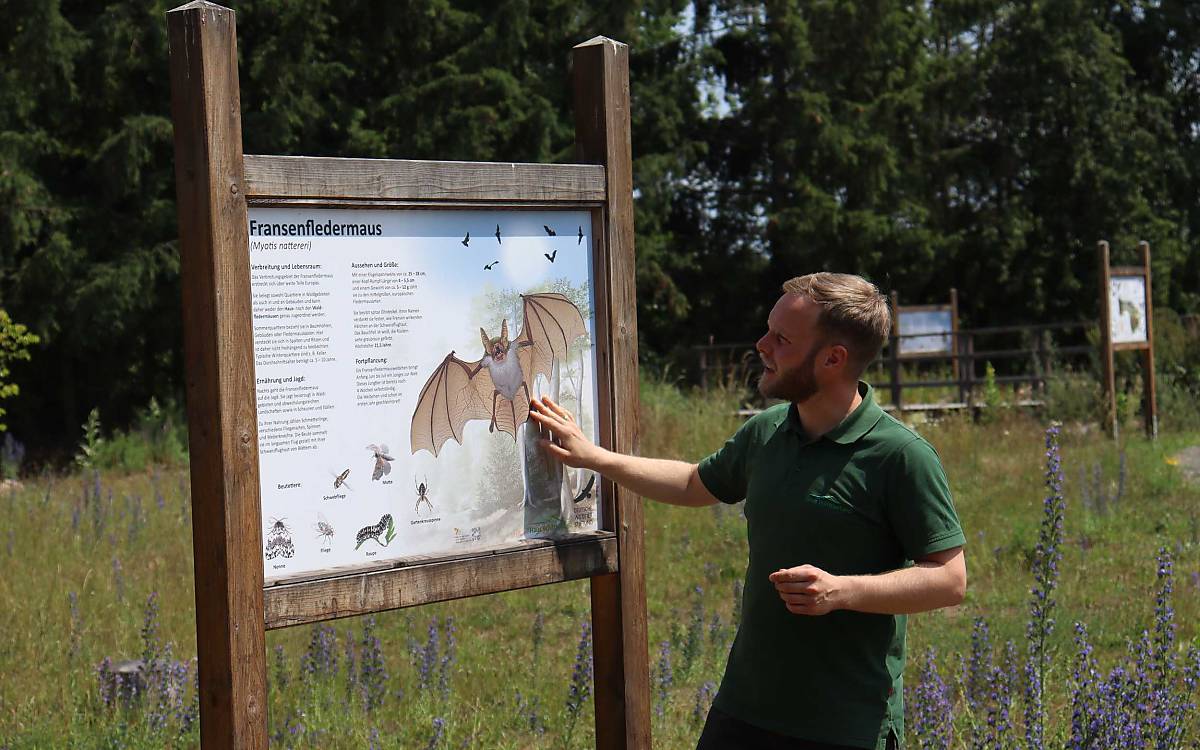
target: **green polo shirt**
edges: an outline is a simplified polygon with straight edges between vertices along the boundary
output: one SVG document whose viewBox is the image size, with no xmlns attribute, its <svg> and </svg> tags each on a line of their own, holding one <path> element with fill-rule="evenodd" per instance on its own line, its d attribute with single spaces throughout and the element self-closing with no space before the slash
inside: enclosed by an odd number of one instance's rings
<svg viewBox="0 0 1200 750">
<path fill-rule="evenodd" d="M 807 740 L 867 748 L 882 747 L 890 727 L 902 738 L 906 617 L 839 610 L 820 617 L 790 614 L 767 576 L 779 569 L 810 564 L 836 575 L 874 574 L 911 565 L 914 559 L 965 544 L 941 461 L 929 443 L 876 405 L 869 385 L 859 383 L 863 403 L 834 429 L 813 442 L 806 436 L 794 405 L 776 405 L 749 419 L 719 450 L 699 463 L 699 476 L 712 495 L 729 504 L 745 499 L 749 550 L 740 626 L 715 704 L 719 709 L 750 724 Z"/>
</svg>

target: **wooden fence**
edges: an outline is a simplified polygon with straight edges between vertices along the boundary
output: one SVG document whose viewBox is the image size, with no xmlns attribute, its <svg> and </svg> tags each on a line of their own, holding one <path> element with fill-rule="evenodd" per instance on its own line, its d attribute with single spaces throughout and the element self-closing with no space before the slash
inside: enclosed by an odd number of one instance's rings
<svg viewBox="0 0 1200 750">
<path fill-rule="evenodd" d="M 989 362 L 998 373 L 989 381 L 996 386 L 1011 389 L 1016 397 L 1005 401 L 1019 406 L 1040 406 L 1047 380 L 1060 376 L 1060 367 L 1065 364 L 1082 367 L 1096 351 L 1096 345 L 1087 341 L 1088 330 L 1096 328 L 1096 321 L 1069 322 L 973 328 L 945 334 L 950 339 L 953 352 L 901 354 L 899 343 L 908 338 L 928 338 L 930 333 L 894 334 L 864 375 L 880 395 L 888 398 L 883 408 L 895 411 L 922 411 L 974 409 L 984 406 L 981 391 L 989 382 L 986 371 Z M 692 347 L 697 355 L 700 384 L 707 389 L 715 380 L 748 383 L 754 381 L 761 367 L 752 342 L 717 344 L 710 338 L 709 343 Z M 948 389 L 956 396 L 951 399 L 905 401 L 905 391 L 913 389 Z"/>
</svg>

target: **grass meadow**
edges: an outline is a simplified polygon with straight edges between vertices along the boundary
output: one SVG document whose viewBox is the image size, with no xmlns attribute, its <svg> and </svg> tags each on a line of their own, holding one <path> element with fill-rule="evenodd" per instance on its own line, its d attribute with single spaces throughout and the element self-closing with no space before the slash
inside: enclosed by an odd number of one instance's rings
<svg viewBox="0 0 1200 750">
<path fill-rule="evenodd" d="M 25 478 L 23 489 L 0 496 L 0 748 L 153 748 L 198 746 L 190 511 L 186 468 L 176 464 L 131 474 L 89 472 Z M 351 748 L 580 748 L 593 746 L 588 583 L 575 582 L 267 633 L 272 746 Z M 1151 443 L 1129 428 L 1118 445 L 1093 429 L 1067 424 L 1061 434 L 1063 518 L 1054 620 L 1044 653 L 1045 746 L 1071 747 L 1072 696 L 1078 692 L 1073 622 L 1085 622 L 1099 676 L 1136 661 L 1142 632 L 1155 630 L 1160 549 L 1169 552 L 1173 574 L 1174 637 L 1166 647 L 1177 668 L 1170 678 L 1182 697 L 1196 678 L 1188 647 L 1200 641 L 1200 490 L 1186 485 L 1172 456 L 1200 441 L 1200 433 L 1170 433 Z M 1010 640 L 1023 660 L 1047 497 L 1044 416 L 1012 413 L 983 427 L 957 417 L 918 426 L 943 456 L 968 540 L 969 594 L 959 607 L 909 618 L 910 747 L 1041 747 L 1025 736 L 1019 669 L 979 668 L 979 663 L 1003 664 L 1003 644 Z M 741 506 L 683 509 L 646 503 L 647 573 L 655 748 L 693 748 L 732 640 L 746 553 Z M 643 384 L 642 454 L 696 460 L 717 447 L 737 425 L 737 398 L 728 392 L 688 393 L 660 381 Z M 100 680 L 102 664 L 143 657 L 152 665 L 144 685 Z M 1172 715 L 1181 728 L 1171 746 L 1192 747 L 1200 741 L 1195 717 L 1182 706 Z M 929 729 L 918 713 L 933 701 L 946 703 L 954 726 Z M 985 708 L 978 696 L 980 682 L 1013 694 L 1011 707 Z"/>
</svg>

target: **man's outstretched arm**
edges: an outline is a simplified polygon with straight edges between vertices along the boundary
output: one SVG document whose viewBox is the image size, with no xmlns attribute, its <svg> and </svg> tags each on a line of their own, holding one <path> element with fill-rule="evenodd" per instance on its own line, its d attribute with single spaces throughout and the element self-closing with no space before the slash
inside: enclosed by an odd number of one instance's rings
<svg viewBox="0 0 1200 750">
<path fill-rule="evenodd" d="M 769 576 L 788 611 L 798 615 L 821 615 L 841 609 L 880 614 L 911 614 L 959 604 L 964 598 L 966 587 L 966 567 L 962 546 L 923 556 L 914 566 L 874 575 L 836 576 L 808 564 L 778 571 Z"/>
<path fill-rule="evenodd" d="M 696 465 L 681 461 L 638 457 L 615 453 L 594 444 L 584 436 L 570 412 L 549 398 L 531 399 L 530 417 L 547 435 L 538 442 L 547 453 L 568 466 L 592 470 L 639 495 L 670 504 L 697 507 L 715 504 L 719 501 L 709 492 L 700 479 Z"/>
</svg>

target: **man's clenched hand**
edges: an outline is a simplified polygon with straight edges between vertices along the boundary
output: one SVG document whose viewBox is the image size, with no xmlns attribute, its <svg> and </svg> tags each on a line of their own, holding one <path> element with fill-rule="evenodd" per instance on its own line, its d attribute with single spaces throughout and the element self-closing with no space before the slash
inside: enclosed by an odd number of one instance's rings
<svg viewBox="0 0 1200 750">
<path fill-rule="evenodd" d="M 790 613 L 800 615 L 822 615 L 843 608 L 841 598 L 844 591 L 841 578 L 811 565 L 803 565 L 796 567 L 779 570 L 771 574 L 769 578 Z"/>
</svg>

